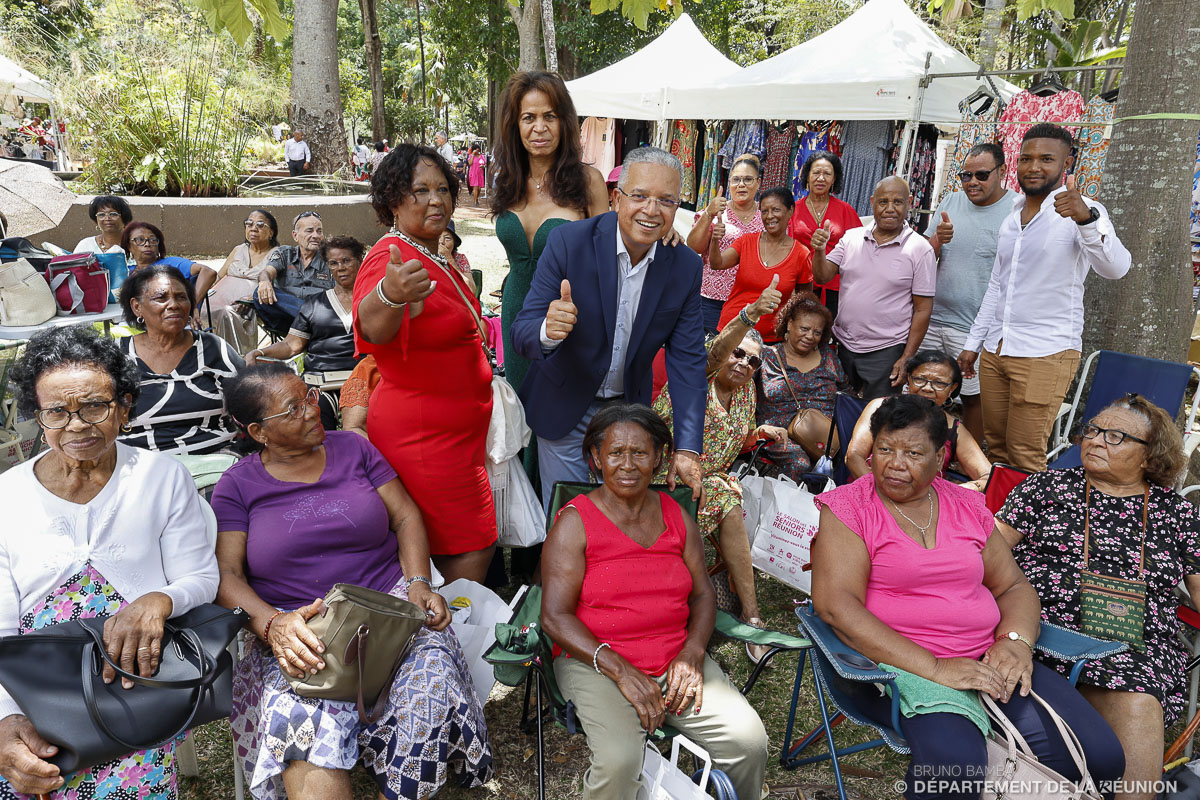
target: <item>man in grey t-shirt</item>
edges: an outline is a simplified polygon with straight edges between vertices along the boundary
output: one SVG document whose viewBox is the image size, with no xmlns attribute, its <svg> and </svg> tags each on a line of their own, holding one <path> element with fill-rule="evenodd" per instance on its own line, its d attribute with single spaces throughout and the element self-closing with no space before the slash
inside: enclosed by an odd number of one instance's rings
<svg viewBox="0 0 1200 800">
<path fill-rule="evenodd" d="M 937 286 L 930 323 L 920 349 L 940 350 L 955 359 L 962 349 L 985 294 L 995 259 L 998 232 L 1002 222 L 1012 213 L 1015 194 L 1003 187 L 1004 171 L 1003 150 L 995 144 L 983 142 L 970 150 L 960 173 L 952 178 L 961 181 L 962 189 L 944 197 L 933 218 L 938 222 L 935 234 L 929 240 L 938 256 Z M 976 441 L 984 441 L 978 376 L 963 381 L 961 389 L 964 423 Z"/>
</svg>

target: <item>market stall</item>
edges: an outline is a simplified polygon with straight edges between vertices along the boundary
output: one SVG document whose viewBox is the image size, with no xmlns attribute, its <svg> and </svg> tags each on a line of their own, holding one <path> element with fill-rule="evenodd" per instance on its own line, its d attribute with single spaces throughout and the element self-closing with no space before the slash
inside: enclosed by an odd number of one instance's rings
<svg viewBox="0 0 1200 800">
<path fill-rule="evenodd" d="M 47 82 L 25 69 L 8 57 L 0 55 L 0 127 L 18 129 L 26 115 L 21 104 L 29 102 L 44 104 L 50 107 L 49 129 L 60 168 L 64 167 L 64 155 L 63 140 L 55 114 L 55 105 L 53 89 Z"/>
</svg>

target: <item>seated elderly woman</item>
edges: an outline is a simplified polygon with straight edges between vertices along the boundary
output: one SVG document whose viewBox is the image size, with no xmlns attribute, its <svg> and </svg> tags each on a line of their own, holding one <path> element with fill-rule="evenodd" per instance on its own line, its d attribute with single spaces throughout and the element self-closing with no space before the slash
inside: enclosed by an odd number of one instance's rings
<svg viewBox="0 0 1200 800">
<path fill-rule="evenodd" d="M 124 253 L 121 245 L 123 229 L 132 219 L 132 212 L 125 199 L 114 195 L 101 195 L 93 198 L 88 207 L 88 216 L 97 225 L 98 234 L 87 236 L 80 240 L 71 252 L 76 253 L 90 252 L 98 255 L 111 252 Z"/>
<path fill-rule="evenodd" d="M 649 490 L 651 479 L 672 443 L 670 431 L 658 415 L 644 405 L 612 404 L 598 411 L 586 430 L 583 448 L 603 485 L 571 501 L 558 516 L 543 547 L 542 625 L 557 645 L 553 668 L 565 699 L 573 702 L 587 737 L 592 761 L 582 780 L 587 800 L 627 800 L 637 795 L 646 736 L 666 721 L 711 753 L 715 767 L 728 773 L 740 798 L 760 797 L 767 755 L 765 730 L 757 714 L 705 651 L 715 620 L 715 603 L 697 524 L 667 495 Z"/>
<path fill-rule="evenodd" d="M 252 365 L 261 357 L 285 360 L 305 352 L 304 371 L 319 383 L 322 373 L 343 373 L 337 379 L 344 380 L 357 363 L 353 333 L 352 304 L 354 284 L 364 255 L 364 245 L 352 236 L 337 236 L 324 241 L 319 252 L 330 268 L 335 284 L 333 288 L 309 297 L 304 301 L 285 339 L 248 352 L 245 363 Z M 337 429 L 336 399 L 322 394 L 321 421 L 327 430 Z"/>
<path fill-rule="evenodd" d="M 116 440 L 140 392 L 135 368 L 115 344 L 87 327 L 64 327 L 35 333 L 11 371 L 19 410 L 37 419 L 48 447 L 40 455 L 0 475 L 0 502 L 6 521 L 0 528 L 0 579 L 6 588 L 0 599 L 0 635 L 17 635 L 73 619 L 110 616 L 103 629 L 106 648 L 126 670 L 148 677 L 155 672 L 165 621 L 214 599 L 218 583 L 217 564 L 206 534 L 201 502 L 188 471 L 174 459 L 123 445 Z M 51 793 L 57 798 L 133 797 L 166 800 L 177 795 L 173 745 L 132 753 L 123 759 L 64 776 L 48 760 L 57 750 L 41 738 L 6 691 L 0 689 L 0 798 Z M 106 666 L 104 680 L 111 683 L 116 674 Z"/>
<path fill-rule="evenodd" d="M 1129 644 L 1127 651 L 1086 665 L 1079 678 L 1081 691 L 1115 730 L 1126 752 L 1125 780 L 1146 786 L 1161 778 L 1165 726 L 1173 725 L 1184 707 L 1187 648 L 1179 639 L 1174 589 L 1183 581 L 1194 605 L 1200 608 L 1200 523 L 1194 506 L 1172 490 L 1173 482 L 1185 466 L 1180 434 L 1170 414 L 1136 394 L 1112 403 L 1081 428 L 1080 449 L 1082 467 L 1033 474 L 1011 491 L 996 524 L 1041 600 L 1045 620 L 1104 639 L 1116 638 Z M 1111 601 L 1125 602 L 1133 613 L 1104 620 Z M 1120 795 L 1129 798 L 1152 798 L 1150 792 Z M 1047 661 L 1061 672 L 1062 663 Z"/>
<path fill-rule="evenodd" d="M 368 439 L 367 424 L 371 396 L 382 379 L 374 355 L 366 355 L 358 362 L 343 386 L 339 396 L 339 406 L 341 413 L 343 430 L 354 432 Z"/>
<path fill-rule="evenodd" d="M 787 429 L 771 425 L 756 426 L 754 375 L 761 363 L 762 342 L 757 330 L 747 323 L 769 314 L 777 307 L 781 298 L 778 289 L 767 288 L 743 314 L 734 317 L 708 345 L 707 373 L 709 388 L 704 427 L 702 466 L 703 505 L 698 514 L 699 530 L 705 537 L 717 531 L 721 553 L 728 568 L 732 586 L 740 600 L 744 620 L 753 627 L 764 627 L 759 615 L 749 543 L 742 510 L 742 488 L 737 478 L 729 473 L 729 468 L 745 446 L 762 438 L 770 438 L 777 444 L 787 439 Z M 673 411 L 669 382 L 655 400 L 654 409 L 673 431 Z M 769 648 L 747 643 L 747 654 L 756 664 Z M 665 467 L 655 476 L 658 482 L 666 482 L 667 471 Z"/>
<path fill-rule="evenodd" d="M 249 213 L 243 223 L 245 241 L 233 247 L 216 276 L 216 281 L 208 296 L 209 308 L 212 315 L 212 330 L 231 344 L 243 356 L 257 344 L 259 334 L 252 303 L 238 301 L 252 301 L 257 284 L 257 278 L 264 268 L 267 260 L 279 246 L 277 219 L 266 209 L 255 209 Z"/>
<path fill-rule="evenodd" d="M 1040 628 L 1038 597 L 1013 558 L 980 494 L 938 478 L 948 431 L 944 412 L 926 397 L 903 395 L 886 398 L 870 418 L 873 440 L 870 474 L 817 497 L 821 519 L 812 552 L 812 599 L 814 608 L 843 641 L 870 659 L 919 678 L 912 700 L 928 698 L 933 685 L 986 693 L 995 699 L 1043 764 L 1074 780 L 1081 778 L 1064 742 L 1028 693 L 1035 690 L 1066 721 L 1081 741 L 1089 772 L 1096 782 L 1119 778 L 1124 768 L 1121 746 L 1111 728 L 1063 677 L 1032 659 Z M 988 761 L 983 730 L 966 713 L 917 713 L 900 717 L 900 728 L 913 753 L 907 776 L 906 798 L 979 798 L 980 788 L 968 793 L 960 788 L 975 775 L 982 781 Z M 873 692 L 861 698 L 864 712 L 890 726 L 890 700 Z"/>
<path fill-rule="evenodd" d="M 796 414 L 802 410 L 812 408 L 832 420 L 837 391 L 847 389 L 849 385 L 839 359 L 831 343 L 832 314 L 811 292 L 797 292 L 777 315 L 777 334 L 780 344 L 764 349 L 757 398 L 756 419 L 759 424 L 788 428 Z M 771 465 L 760 471 L 769 475 L 784 474 L 796 481 L 812 468 L 811 460 L 802 446 L 788 437 L 767 447 L 764 454 Z"/>
<path fill-rule="evenodd" d="M 194 285 L 196 297 L 204 298 L 217 279 L 217 273 L 206 265 L 185 258 L 167 255 L 167 247 L 164 234 L 158 227 L 148 222 L 134 220 L 127 224 L 122 234 L 121 246 L 129 256 L 131 274 L 146 267 L 162 265 L 176 268 Z"/>
<path fill-rule="evenodd" d="M 927 398 L 942 408 L 958 393 L 962 381 L 962 374 L 956 359 L 937 350 L 925 350 L 917 353 L 905 363 L 906 389 L 908 394 Z M 957 463 L 970 482 L 964 485 L 982 492 L 992 469 L 991 464 L 970 432 L 961 425 L 960 419 L 944 411 L 949 432 L 939 475 L 943 474 L 952 464 Z M 846 448 L 845 461 L 852 477 L 858 478 L 871 472 L 869 461 L 872 451 L 873 439 L 871 419 L 884 400 L 879 397 L 868 404 L 857 421 L 850 441 Z"/>
<path fill-rule="evenodd" d="M 226 402 L 253 454 L 231 467 L 220 479 L 212 500 L 220 531 L 216 554 L 222 571 L 218 603 L 244 609 L 250 616 L 248 631 L 254 635 L 234 673 L 232 731 L 252 797 L 264 800 L 351 800 L 350 768 L 360 762 L 375 779 L 381 797 L 423 800 L 437 791 L 453 770 L 463 786 L 478 786 L 492 778 L 492 758 L 481 704 L 460 646 L 448 626 L 451 617 L 444 599 L 432 591 L 429 551 L 421 515 L 395 473 L 375 447 L 355 433 L 323 430 L 316 413 L 316 388 L 310 388 L 284 364 L 269 362 L 249 367 L 225 386 Z M 302 698 L 292 690 L 283 673 L 298 677 L 324 668 L 323 645 L 305 623 L 322 610 L 321 598 L 339 581 L 403 597 L 428 610 L 430 617 L 393 681 L 382 715 L 372 725 L 361 724 L 355 702 Z"/>
<path fill-rule="evenodd" d="M 135 364 L 141 388 L 141 401 L 136 415 L 123 430 L 120 441 L 132 446 L 175 454 L 212 453 L 226 446 L 236 433 L 232 423 L 227 419 L 221 393 L 223 384 L 245 366 L 229 344 L 213 334 L 187 327 L 195 306 L 195 288 L 172 266 L 154 265 L 132 273 L 121 288 L 121 303 L 126 324 L 145 332 L 118 340 L 119 346 Z"/>
</svg>

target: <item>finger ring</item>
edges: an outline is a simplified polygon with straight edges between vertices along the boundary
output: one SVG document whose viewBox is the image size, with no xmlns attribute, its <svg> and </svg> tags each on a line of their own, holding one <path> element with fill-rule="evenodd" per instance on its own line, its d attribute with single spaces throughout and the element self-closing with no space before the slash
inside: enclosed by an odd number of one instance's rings
<svg viewBox="0 0 1200 800">
<path fill-rule="evenodd" d="M 694 687 L 690 687 L 686 690 L 686 694 L 690 695 L 694 695 L 697 691 L 695 687 L 693 686 Z"/>
<path fill-rule="evenodd" d="M 142 647 L 138 647 L 138 651 L 148 650 L 152 649 L 148 646 L 140 646 Z"/>
</svg>

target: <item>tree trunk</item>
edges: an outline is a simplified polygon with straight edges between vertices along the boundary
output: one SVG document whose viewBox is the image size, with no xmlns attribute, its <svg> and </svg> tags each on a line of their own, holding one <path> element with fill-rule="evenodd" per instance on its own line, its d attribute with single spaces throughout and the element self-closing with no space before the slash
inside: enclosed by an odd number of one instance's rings
<svg viewBox="0 0 1200 800">
<path fill-rule="evenodd" d="M 548 71 L 558 72 L 556 33 L 553 6 L 553 0 L 541 0 L 542 24 L 546 67 Z"/>
<path fill-rule="evenodd" d="M 980 37 L 979 63 L 986 70 L 991 70 L 994 64 L 1000 36 L 1005 0 L 985 0 L 984 7 L 984 13 Z"/>
<path fill-rule="evenodd" d="M 523 71 L 543 69 L 541 41 L 539 35 L 542 10 L 541 0 L 523 0 L 520 7 L 512 3 L 508 4 L 508 9 L 517 28 L 519 37 L 519 59 L 518 70 Z"/>
<path fill-rule="evenodd" d="M 1197 121 L 1176 119 L 1128 119 L 1138 115 L 1161 113 L 1195 113 L 1198 109 L 1194 78 L 1200 71 L 1200 4 L 1192 0 L 1137 0 L 1125 68 L 1114 117 L 1127 119 L 1116 125 L 1107 156 L 1101 194 L 1113 218 L 1118 236 L 1132 254 L 1133 269 L 1120 282 L 1089 278 L 1084 351 L 1102 348 L 1181 361 L 1186 357 L 1193 316 L 1189 236 L 1189 209 L 1197 144 Z"/>
<path fill-rule="evenodd" d="M 376 0 L 359 0 L 364 34 L 365 50 L 371 94 L 372 108 L 372 133 L 373 141 L 381 141 L 386 138 L 384 95 L 380 40 L 376 10 Z"/>
<path fill-rule="evenodd" d="M 292 126 L 305 132 L 312 153 L 311 172 L 319 174 L 328 174 L 348 166 L 348 150 L 340 94 L 337 46 L 337 4 L 326 0 L 296 0 L 294 7 L 294 31 L 291 96 Z"/>
<path fill-rule="evenodd" d="M 421 106 L 426 108 L 427 102 L 426 73 L 426 65 L 425 52 L 423 38 L 423 25 L 421 17 L 421 4 L 420 0 L 415 0 L 416 12 L 416 19 L 420 58 L 421 76 Z M 425 144 L 424 133 L 422 130 L 421 144 Z"/>
</svg>

